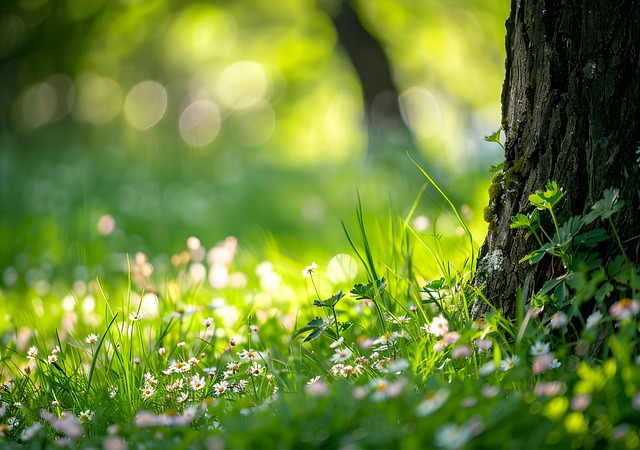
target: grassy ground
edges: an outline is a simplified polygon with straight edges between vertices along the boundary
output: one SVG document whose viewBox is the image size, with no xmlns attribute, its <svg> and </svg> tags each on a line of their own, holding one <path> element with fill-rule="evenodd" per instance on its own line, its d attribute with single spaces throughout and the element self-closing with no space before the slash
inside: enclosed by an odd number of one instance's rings
<svg viewBox="0 0 640 450">
<path fill-rule="evenodd" d="M 350 170 L 332 168 L 331 189 L 319 195 L 320 182 L 303 173 L 293 193 L 275 182 L 276 174 L 267 174 L 242 188 L 225 178 L 207 181 L 196 175 L 192 186 L 157 182 L 144 171 L 164 169 L 132 165 L 124 178 L 107 171 L 116 164 L 88 167 L 90 159 L 20 163 L 5 154 L 13 177 L 40 179 L 19 192 L 12 183 L 3 185 L 3 209 L 3 240 L 13 247 L 3 252 L 3 286 L 0 292 L 2 318 L 0 440 L 5 447 L 194 448 L 630 448 L 639 447 L 640 373 L 636 340 L 639 303 L 634 297 L 638 269 L 625 263 L 623 255 L 607 263 L 586 256 L 593 251 L 574 227 L 566 241 L 558 239 L 565 226 L 541 234 L 535 216 L 520 217 L 520 226 L 538 233 L 542 250 L 530 258 L 559 257 L 568 272 L 519 305 L 519 317 L 506 320 L 498 310 L 472 321 L 468 307 L 483 294 L 472 286 L 478 243 L 468 210 L 450 205 L 417 169 L 417 199 L 394 211 L 385 198 L 386 213 L 367 209 L 373 191 L 366 188 L 326 236 L 320 230 L 341 211 L 326 207 L 322 216 L 312 207 L 307 231 L 287 240 L 286 223 L 277 224 L 293 205 L 308 206 L 310 194 L 331 205 L 327 197 L 344 195 Z M 618 209 L 611 194 L 592 217 L 580 219 L 601 224 L 605 234 L 591 234 L 589 239 L 614 239 L 606 218 Z M 183 215 L 184 202 L 200 202 L 201 195 L 171 197 L 182 189 L 203 193 L 214 205 L 201 205 L 210 222 Z M 274 216 L 260 235 L 227 233 L 227 223 L 240 227 L 255 214 L 262 219 Z M 239 216 L 229 210 L 216 216 L 229 194 L 256 198 L 240 203 L 255 212 Z M 561 197 L 550 187 L 541 193 L 539 209 L 551 211 Z M 306 241 L 309 245 L 297 252 L 286 251 Z M 376 174 L 369 187 L 386 179 Z M 591 265 L 568 264 L 582 259 Z"/>
</svg>

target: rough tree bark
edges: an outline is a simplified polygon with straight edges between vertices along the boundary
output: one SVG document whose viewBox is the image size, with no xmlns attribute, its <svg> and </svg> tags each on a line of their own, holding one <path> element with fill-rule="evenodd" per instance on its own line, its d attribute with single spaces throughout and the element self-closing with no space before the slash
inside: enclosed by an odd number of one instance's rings
<svg viewBox="0 0 640 450">
<path fill-rule="evenodd" d="M 511 217 L 528 209 L 528 196 L 545 185 L 548 180 L 554 180 L 568 193 L 560 206 L 565 217 L 586 213 L 608 188 L 617 187 L 626 205 L 614 218 L 622 239 L 629 248 L 631 258 L 638 262 L 638 236 L 640 232 L 640 1 L 630 0 L 512 0 L 510 16 L 506 24 L 506 75 L 502 95 L 502 125 L 505 135 L 505 168 L 494 178 L 490 191 L 490 204 L 484 214 L 489 223 L 488 234 L 480 252 L 475 284 L 484 287 L 484 296 L 508 316 L 514 316 L 516 292 L 526 286 L 530 294 L 554 271 L 548 257 L 535 267 L 518 261 L 533 249 L 533 242 L 525 242 L 524 231 L 510 229 Z M 477 302 L 472 313 L 476 316 L 485 309 Z"/>
</svg>

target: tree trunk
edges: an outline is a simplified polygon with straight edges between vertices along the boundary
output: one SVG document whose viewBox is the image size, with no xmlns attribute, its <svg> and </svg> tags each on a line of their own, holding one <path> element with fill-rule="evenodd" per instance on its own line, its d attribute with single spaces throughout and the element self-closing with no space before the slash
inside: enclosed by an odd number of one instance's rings
<svg viewBox="0 0 640 450">
<path fill-rule="evenodd" d="M 360 82 L 364 99 L 364 107 L 368 133 L 368 150 L 369 156 L 378 156 L 390 151 L 400 151 L 404 154 L 406 150 L 414 147 L 412 135 L 401 115 L 399 101 L 399 94 L 395 84 L 390 63 L 380 42 L 366 30 L 349 0 L 342 0 L 339 12 L 332 19 L 335 26 L 339 42 L 349 57 Z"/>
<path fill-rule="evenodd" d="M 484 286 L 484 296 L 508 316 L 514 316 L 516 295 L 519 289 L 530 294 L 549 278 L 554 269 L 548 257 L 535 266 L 518 261 L 532 250 L 534 244 L 525 240 L 524 231 L 510 229 L 512 216 L 529 208 L 528 195 L 543 188 L 548 180 L 555 180 L 567 194 L 560 206 L 564 218 L 587 213 L 607 188 L 617 187 L 626 206 L 613 218 L 632 259 L 638 261 L 638 236 L 640 232 L 640 171 L 640 1 L 629 0 L 512 0 L 510 16 L 506 24 L 506 75 L 502 95 L 502 125 L 505 135 L 505 168 L 494 178 L 490 192 L 490 203 L 485 212 L 485 218 L 489 223 L 488 234 L 480 252 L 476 280 L 476 286 Z M 486 308 L 476 302 L 471 315 L 478 316 Z"/>
</svg>

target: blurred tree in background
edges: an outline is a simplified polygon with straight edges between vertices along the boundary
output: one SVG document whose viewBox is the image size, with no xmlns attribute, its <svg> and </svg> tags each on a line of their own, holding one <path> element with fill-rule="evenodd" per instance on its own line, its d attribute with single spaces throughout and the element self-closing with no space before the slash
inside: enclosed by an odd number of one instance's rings
<svg viewBox="0 0 640 450">
<path fill-rule="evenodd" d="M 406 150 L 413 148 L 426 167 L 459 204 L 468 203 L 470 215 L 486 205 L 487 167 L 502 156 L 481 139 L 499 125 L 499 94 L 504 72 L 503 37 L 509 2 L 458 1 L 451 5 L 434 0 L 317 1 L 285 0 L 275 5 L 267 0 L 220 1 L 119 0 L 17 0 L 0 5 L 0 211 L 1 267 L 49 266 L 66 260 L 101 271 L 105 251 L 131 252 L 138 249 L 169 253 L 184 245 L 185 237 L 194 234 L 211 244 L 230 233 L 242 238 L 274 235 L 299 257 L 343 242 L 338 219 L 351 215 L 358 186 L 369 209 L 410 204 L 424 182 L 407 161 Z M 434 215 L 443 202 L 435 196 L 426 199 L 420 212 Z M 364 162 L 374 143 L 385 156 L 383 163 Z M 106 233 L 95 226 L 107 216 L 114 224 Z M 367 81 L 373 74 L 380 83 L 372 88 Z M 375 57 L 363 52 L 364 47 L 376 49 Z"/>
</svg>

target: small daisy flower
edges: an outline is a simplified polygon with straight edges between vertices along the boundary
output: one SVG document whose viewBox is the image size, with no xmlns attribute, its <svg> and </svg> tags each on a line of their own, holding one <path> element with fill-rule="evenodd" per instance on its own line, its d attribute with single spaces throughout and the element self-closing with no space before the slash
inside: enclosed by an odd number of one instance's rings
<svg viewBox="0 0 640 450">
<path fill-rule="evenodd" d="M 343 344 L 344 340 L 344 338 L 342 335 L 341 337 L 332 343 L 330 344 L 330 348 L 334 349 L 339 346 Z"/>
<path fill-rule="evenodd" d="M 310 276 L 315 273 L 315 271 L 318 267 L 318 265 L 314 262 L 312 262 L 312 264 L 308 266 L 304 269 L 302 271 L 302 277 L 305 278 L 309 277 Z"/>
<path fill-rule="evenodd" d="M 492 347 L 493 343 L 490 339 L 478 339 L 474 342 L 478 350 L 478 352 L 482 353 L 487 351 Z"/>
<path fill-rule="evenodd" d="M 48 356 L 47 361 L 48 364 L 52 364 L 57 362 L 58 358 L 56 354 L 52 354 Z"/>
<path fill-rule="evenodd" d="M 198 376 L 200 375 L 196 375 L 190 379 L 190 387 L 194 390 L 201 390 L 205 385 L 205 378 Z"/>
<path fill-rule="evenodd" d="M 182 341 L 178 343 L 177 346 L 177 347 L 181 348 L 185 347 L 186 343 L 183 341 Z"/>
<path fill-rule="evenodd" d="M 247 371 L 247 375 L 256 377 L 261 375 L 264 371 L 264 367 L 260 364 L 254 361 L 248 369 Z"/>
<path fill-rule="evenodd" d="M 534 356 L 544 355 L 550 352 L 550 347 L 549 343 L 543 342 L 542 342 L 538 340 L 531 346 L 530 350 L 530 354 Z"/>
<path fill-rule="evenodd" d="M 322 378 L 319 376 L 317 376 L 312 378 L 305 384 L 310 385 L 320 380 Z"/>
<path fill-rule="evenodd" d="M 454 332 L 449 332 L 445 334 L 442 340 L 446 345 L 450 345 L 456 342 L 460 339 L 460 335 L 458 332 L 452 331 Z"/>
<path fill-rule="evenodd" d="M 500 362 L 500 370 L 504 372 L 505 372 L 511 369 L 517 365 L 520 359 L 517 355 L 510 355 Z"/>
<path fill-rule="evenodd" d="M 213 391 L 216 396 L 219 396 L 225 393 L 229 387 L 229 386 L 228 382 L 224 381 L 220 381 L 220 382 L 213 385 Z"/>
<path fill-rule="evenodd" d="M 451 356 L 455 359 L 469 358 L 472 354 L 472 348 L 468 346 L 463 344 L 458 346 L 453 349 Z"/>
<path fill-rule="evenodd" d="M 551 328 L 554 329 L 561 329 L 565 327 L 568 323 L 568 317 L 565 313 L 561 312 L 557 312 L 551 317 L 550 324 Z"/>
<path fill-rule="evenodd" d="M 444 340 L 439 340 L 433 347 L 434 351 L 438 353 L 443 352 L 447 347 L 446 342 L 445 344 Z"/>
<path fill-rule="evenodd" d="M 54 355 L 58 354 L 60 351 L 60 347 L 58 346 L 54 346 L 56 347 L 52 350 L 51 354 Z"/>
<path fill-rule="evenodd" d="M 487 376 L 495 372 L 496 370 L 496 366 L 494 362 L 490 361 L 481 366 L 478 371 L 481 376 Z"/>
<path fill-rule="evenodd" d="M 34 359 L 36 358 L 38 354 L 38 350 L 37 347 L 33 346 L 29 348 L 27 352 L 27 358 L 30 359 Z"/>
<path fill-rule="evenodd" d="M 158 349 L 158 351 L 159 355 L 164 356 L 166 353 L 166 348 L 162 347 Z"/>
<path fill-rule="evenodd" d="M 239 357 L 241 361 L 251 361 L 256 360 L 261 358 L 261 357 L 260 353 L 253 349 L 247 349 L 249 350 L 245 350 L 238 353 L 238 357 Z"/>
<path fill-rule="evenodd" d="M 341 348 L 336 350 L 335 354 L 331 357 L 331 361 L 334 362 L 341 363 L 346 361 L 350 359 L 353 353 L 352 352 L 348 347 L 344 348 Z"/>
<path fill-rule="evenodd" d="M 586 326 L 586 329 L 590 330 L 598 326 L 603 317 L 602 313 L 599 311 L 595 311 L 587 318 L 585 326 Z"/>
<path fill-rule="evenodd" d="M 99 338 L 98 335 L 94 334 L 91 334 L 86 337 L 85 341 L 90 344 L 93 344 L 97 342 Z"/>
<path fill-rule="evenodd" d="M 117 394 L 119 389 L 118 386 L 114 386 L 109 389 L 109 396 L 110 398 L 114 398 Z"/>
<path fill-rule="evenodd" d="M 614 317 L 620 320 L 624 320 L 632 317 L 637 315 L 640 311 L 640 301 L 627 298 L 626 298 L 614 303 L 609 309 L 609 313 Z"/>
<path fill-rule="evenodd" d="M 94 414 L 95 413 L 90 410 L 88 410 L 81 412 L 78 416 L 78 417 L 81 421 L 86 422 L 92 420 Z"/>
<path fill-rule="evenodd" d="M 432 414 L 442 407 L 447 402 L 450 393 L 449 390 L 443 388 L 429 393 L 428 393 L 424 400 L 421 401 L 417 406 L 415 412 L 418 417 L 426 417 Z"/>
<path fill-rule="evenodd" d="M 429 333 L 437 337 L 441 337 L 447 334 L 449 330 L 449 324 L 447 319 L 441 314 L 433 319 L 429 328 Z"/>
<path fill-rule="evenodd" d="M 143 312 L 132 312 L 129 317 L 131 321 L 136 322 L 134 321 L 139 321 L 144 317 L 145 313 Z"/>
<path fill-rule="evenodd" d="M 154 387 L 150 384 L 146 383 L 144 387 L 141 390 L 143 399 L 145 399 L 146 400 L 150 398 L 154 395 L 156 391 Z"/>
</svg>

